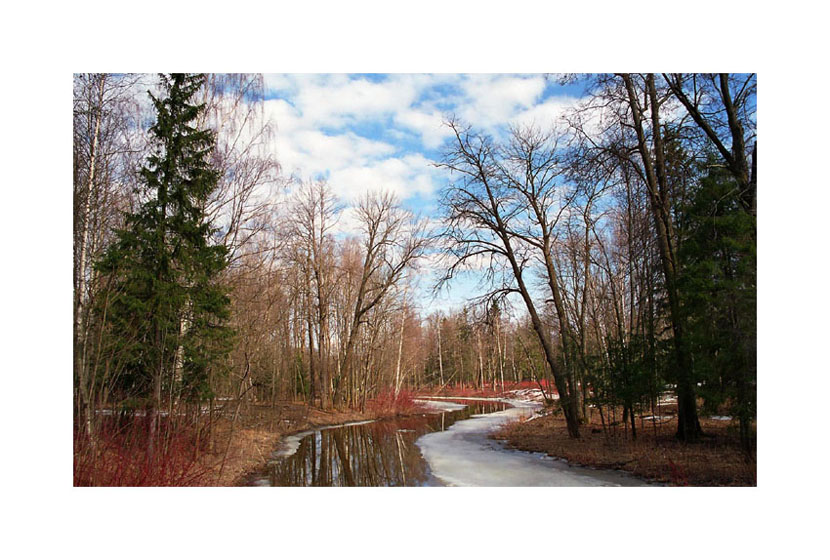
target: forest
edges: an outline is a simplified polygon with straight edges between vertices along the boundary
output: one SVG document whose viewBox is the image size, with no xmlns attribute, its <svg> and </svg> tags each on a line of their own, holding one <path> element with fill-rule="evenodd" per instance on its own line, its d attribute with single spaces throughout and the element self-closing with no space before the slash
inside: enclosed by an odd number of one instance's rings
<svg viewBox="0 0 830 560">
<path fill-rule="evenodd" d="M 261 74 L 74 74 L 73 80 L 73 481 L 76 486 L 246 485 L 286 437 L 311 428 L 396 417 L 410 423 L 424 413 L 427 399 L 514 399 L 532 394 L 534 419 L 502 425 L 496 435 L 517 450 L 542 451 L 586 465 L 618 468 L 654 482 L 677 485 L 754 485 L 757 440 L 756 401 L 757 78 L 755 74 L 620 74 L 546 74 L 547 82 L 579 89 L 580 97 L 553 122 L 511 123 L 499 133 L 455 114 L 443 114 L 444 141 L 429 168 L 443 179 L 434 213 L 424 214 L 382 185 L 369 185 L 354 199 L 339 198 L 336 184 L 325 177 L 303 177 L 284 169 L 271 144 L 281 127 L 265 108 L 270 93 Z M 377 469 L 353 473 L 356 450 L 381 437 L 381 425 L 366 435 L 352 427 L 347 439 L 334 435 L 300 448 L 303 464 L 281 467 L 291 480 L 339 480 L 344 484 L 408 484 L 407 473 L 432 481 L 422 461 L 407 471 L 402 450 L 420 448 L 435 477 L 443 479 L 430 457 L 444 449 L 409 436 L 408 430 L 445 430 L 443 414 L 440 428 L 398 424 Z M 475 286 L 460 306 L 435 308 L 428 299 L 466 281 Z M 723 472 L 704 472 L 728 453 Z M 338 463 L 319 472 L 320 453 Z"/>
</svg>

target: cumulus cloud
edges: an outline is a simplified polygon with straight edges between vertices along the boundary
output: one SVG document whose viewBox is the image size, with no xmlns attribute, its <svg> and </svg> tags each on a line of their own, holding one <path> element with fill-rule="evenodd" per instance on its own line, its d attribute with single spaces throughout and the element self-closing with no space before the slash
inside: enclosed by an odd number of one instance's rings
<svg viewBox="0 0 830 560">
<path fill-rule="evenodd" d="M 510 119 L 511 124 L 520 125 L 531 125 L 542 128 L 546 128 L 556 125 L 561 125 L 563 120 L 562 117 L 567 111 L 575 107 L 579 100 L 578 98 L 568 97 L 557 97 L 548 99 L 541 103 L 532 106 L 520 112 Z"/>
<path fill-rule="evenodd" d="M 553 98 L 543 99 L 546 86 L 544 77 L 537 75 L 455 75 L 395 74 L 384 76 L 365 76 L 299 74 L 266 76 L 270 99 L 266 103 L 267 115 L 275 122 L 277 131 L 273 146 L 284 171 L 302 177 L 326 177 L 336 193 L 345 201 L 352 201 L 368 190 L 386 189 L 422 208 L 429 208 L 434 202 L 434 194 L 445 178 L 431 164 L 439 148 L 452 134 L 443 123 L 447 114 L 455 114 L 465 121 L 489 132 L 497 132 L 509 124 L 530 123 L 547 127 L 572 100 Z"/>
<path fill-rule="evenodd" d="M 464 95 L 464 106 L 459 115 L 468 122 L 485 127 L 493 127 L 511 120 L 519 113 L 528 109 L 534 105 L 541 96 L 545 87 L 545 82 L 543 76 L 527 77 L 521 77 L 506 75 L 475 75 L 466 78 L 462 84 Z"/>
<path fill-rule="evenodd" d="M 429 110 L 408 108 L 407 109 L 395 114 L 394 121 L 396 124 L 419 136 L 425 148 L 430 149 L 434 149 L 438 148 L 451 136 L 451 132 L 448 127 L 444 126 L 444 114 L 436 109 Z"/>
<path fill-rule="evenodd" d="M 428 196 L 433 192 L 435 185 L 435 180 L 430 161 L 420 155 L 412 154 L 399 158 L 391 157 L 372 162 L 362 166 L 348 166 L 332 172 L 330 178 L 330 182 L 345 200 L 354 201 L 366 192 L 379 190 L 390 191 L 402 200 L 419 195 Z"/>
</svg>

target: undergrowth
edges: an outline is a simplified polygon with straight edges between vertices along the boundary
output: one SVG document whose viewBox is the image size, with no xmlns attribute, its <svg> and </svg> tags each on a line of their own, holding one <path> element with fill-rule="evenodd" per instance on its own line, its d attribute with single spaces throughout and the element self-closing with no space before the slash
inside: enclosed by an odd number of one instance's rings
<svg viewBox="0 0 830 560">
<path fill-rule="evenodd" d="M 389 390 L 381 393 L 373 398 L 368 400 L 366 404 L 366 410 L 377 415 L 383 415 L 404 414 L 413 413 L 419 410 L 419 406 L 413 401 L 416 396 L 413 392 L 406 390 L 400 390 L 396 396 L 394 391 Z"/>
<path fill-rule="evenodd" d="M 207 442 L 203 436 L 205 425 L 175 425 L 164 418 L 160 419 L 152 455 L 148 451 L 149 422 L 145 417 L 103 418 L 96 431 L 94 441 L 78 430 L 74 434 L 74 452 L 73 485 L 78 486 L 205 486 L 214 472 L 203 460 L 207 447 Z"/>
</svg>

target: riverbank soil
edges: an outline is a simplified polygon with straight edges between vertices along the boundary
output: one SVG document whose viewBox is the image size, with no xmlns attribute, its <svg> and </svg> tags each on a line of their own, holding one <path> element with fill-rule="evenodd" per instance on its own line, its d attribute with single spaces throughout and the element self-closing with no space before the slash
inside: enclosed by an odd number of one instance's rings
<svg viewBox="0 0 830 560">
<path fill-rule="evenodd" d="M 334 410 L 323 410 L 304 403 L 291 403 L 283 402 L 265 405 L 249 404 L 240 410 L 234 429 L 231 429 L 233 415 L 225 413 L 218 425 L 216 436 L 219 442 L 213 455 L 205 458 L 212 463 L 211 470 L 216 476 L 207 484 L 213 486 L 235 486 L 244 484 L 250 474 L 261 469 L 277 446 L 283 436 L 315 428 L 359 421 L 376 420 L 392 417 L 423 413 L 424 409 L 413 401 L 415 395 L 406 391 L 401 391 L 397 394 L 385 393 L 368 400 L 363 411 L 350 409 Z"/>
<path fill-rule="evenodd" d="M 591 422 L 581 427 L 579 440 L 569 439 L 563 415 L 549 411 L 545 415 L 528 421 L 508 424 L 495 433 L 492 437 L 505 441 L 508 446 L 520 450 L 545 453 L 551 456 L 564 459 L 571 463 L 592 467 L 622 470 L 643 478 L 672 485 L 711 486 L 757 486 L 756 461 L 747 461 L 741 451 L 737 427 L 729 421 L 706 418 L 699 419 L 705 436 L 700 443 L 685 444 L 675 440 L 676 420 L 663 418 L 658 422 L 637 419 L 637 440 L 632 440 L 630 430 L 625 431 L 622 425 L 604 429 L 596 413 Z"/>
<path fill-rule="evenodd" d="M 217 442 L 212 453 L 205 456 L 204 460 L 214 474 L 213 480 L 206 481 L 212 486 L 235 486 L 241 484 L 249 474 L 261 468 L 275 449 L 283 436 L 313 428 L 350 422 L 375 419 L 379 416 L 373 411 L 326 411 L 303 404 L 287 403 L 280 403 L 274 406 L 268 405 L 252 405 L 238 416 L 235 427 L 231 430 L 231 420 L 224 417 L 217 423 L 215 436 Z"/>
<path fill-rule="evenodd" d="M 75 428 L 73 435 L 73 486 L 231 486 L 242 484 L 249 474 L 261 468 L 268 460 L 283 436 L 317 427 L 410 414 L 421 411 L 407 392 L 396 395 L 382 395 L 367 402 L 364 411 L 346 409 L 326 411 L 305 404 L 286 401 L 264 404 L 231 401 L 215 404 L 212 413 L 203 412 L 197 416 L 182 410 L 172 417 L 165 415 L 159 419 L 155 449 L 148 445 L 150 430 L 147 414 L 99 414 L 93 440 Z"/>
</svg>

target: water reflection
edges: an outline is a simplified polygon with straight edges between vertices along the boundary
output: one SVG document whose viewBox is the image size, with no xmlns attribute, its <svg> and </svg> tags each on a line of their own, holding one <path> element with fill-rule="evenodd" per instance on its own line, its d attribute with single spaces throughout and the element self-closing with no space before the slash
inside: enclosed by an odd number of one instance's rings
<svg viewBox="0 0 830 560">
<path fill-rule="evenodd" d="M 320 430 L 309 434 L 300 440 L 297 450 L 292 456 L 274 458 L 266 471 L 252 481 L 256 485 L 287 486 L 428 486 L 441 484 L 430 474 L 428 466 L 415 442 L 423 434 L 448 428 L 457 421 L 465 419 L 475 414 L 490 413 L 506 409 L 506 404 L 493 402 L 465 402 L 466 408 L 462 410 Z"/>
</svg>

